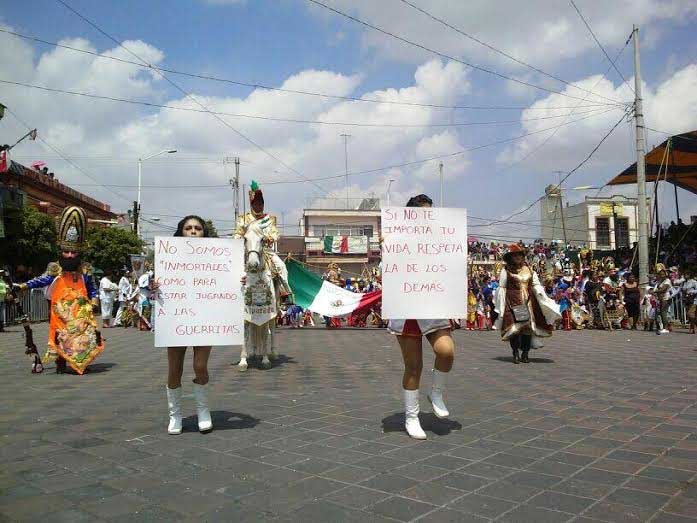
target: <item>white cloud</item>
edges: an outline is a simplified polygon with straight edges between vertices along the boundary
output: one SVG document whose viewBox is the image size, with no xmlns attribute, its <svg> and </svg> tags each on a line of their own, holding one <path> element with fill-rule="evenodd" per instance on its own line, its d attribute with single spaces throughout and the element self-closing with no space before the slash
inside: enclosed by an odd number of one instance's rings
<svg viewBox="0 0 697 523">
<path fill-rule="evenodd" d="M 257 178 L 263 186 L 269 211 L 286 214 L 286 223 L 294 223 L 301 209 L 324 193 L 309 183 L 270 185 L 271 181 L 300 179 L 298 175 L 249 144 L 210 115 L 143 107 L 3 86 L 3 101 L 56 147 L 73 157 L 100 157 L 94 160 L 75 160 L 102 183 L 132 186 L 115 188 L 122 198 L 100 187 L 76 185 L 95 182 L 58 160 L 38 142 L 23 142 L 14 155 L 46 160 L 60 179 L 124 211 L 135 197 L 137 157 L 174 146 L 180 152 L 148 161 L 143 168 L 144 185 L 199 185 L 226 184 L 234 170 L 222 167 L 222 157 L 241 156 L 242 184 Z M 229 117 L 223 119 L 308 178 L 338 175 L 344 172 L 343 132 L 351 135 L 347 152 L 350 172 L 403 164 L 464 149 L 463 143 L 475 145 L 553 126 L 561 120 L 521 121 L 522 131 L 499 126 L 490 132 L 481 128 L 449 128 L 424 126 L 471 119 L 453 111 L 426 107 L 356 102 L 257 89 L 245 97 L 194 95 L 203 104 L 218 111 L 313 120 L 391 124 L 396 127 L 353 127 L 275 122 Z M 172 92 L 159 77 L 139 68 L 55 48 L 36 57 L 29 46 L 16 39 L 3 38 L 9 45 L 0 46 L 0 59 L 17 81 L 184 107 L 198 107 L 190 100 Z M 446 204 L 466 206 L 480 216 L 497 216 L 529 199 L 531 194 L 545 185 L 539 178 L 513 186 L 508 178 L 493 179 L 482 153 L 445 158 Z M 389 86 L 362 94 L 366 98 L 407 102 L 450 105 L 466 103 L 471 93 L 481 88 L 462 64 L 428 60 L 415 68 L 413 80 L 406 85 Z M 647 125 L 671 132 L 697 128 L 696 100 L 697 64 L 676 71 L 653 89 L 645 88 Z M 143 212 L 162 217 L 162 223 L 176 224 L 176 217 L 192 212 L 232 221 L 232 191 L 226 187 L 211 189 L 143 189 Z M 524 165 L 543 173 L 575 166 L 619 116 L 619 111 L 562 127 L 554 138 Z M 426 163 L 394 168 L 351 177 L 350 195 L 384 197 L 388 179 L 396 179 L 391 188 L 392 202 L 401 204 L 415 193 L 425 192 L 438 200 L 438 160 Z M 302 70 L 285 79 L 282 88 L 352 96 L 360 89 L 366 73 L 348 75 L 328 70 Z M 625 124 L 590 163 L 587 171 L 604 180 L 632 159 L 631 129 Z M 532 103 L 521 115 L 521 120 L 566 113 L 551 106 L 569 106 L 569 98 L 554 94 Z M 578 83 L 610 98 L 628 99 L 631 92 L 607 79 L 593 75 Z M 504 150 L 499 159 L 501 166 L 522 157 L 549 135 L 541 133 Z M 165 54 L 144 41 L 126 43 L 152 63 L 162 63 Z M 9 114 L 2 121 L 0 144 L 27 132 Z M 345 197 L 344 177 L 317 182 L 332 196 Z M 71 45 L 97 51 L 93 43 L 82 39 L 65 39 Z M 122 49 L 104 51 L 124 58 Z M 576 95 L 583 92 L 569 87 L 565 92 Z M 220 221 L 220 228 L 231 227 L 230 221 Z"/>
<path fill-rule="evenodd" d="M 592 109 L 578 109 L 565 120 L 529 120 L 536 117 L 552 116 L 571 113 L 571 109 L 553 109 L 553 107 L 568 105 L 568 99 L 561 94 L 552 94 L 532 104 L 521 115 L 522 134 L 533 132 L 539 133 L 519 141 L 499 154 L 498 161 L 502 164 L 514 163 L 535 151 L 525 162 L 539 169 L 570 169 L 584 157 L 622 115 L 622 110 Z M 678 71 L 654 89 L 642 83 L 643 104 L 646 125 L 670 133 L 686 132 L 697 128 L 697 97 L 694 93 L 694 87 L 697 83 L 697 64 L 692 64 Z M 594 164 L 599 167 L 619 161 L 630 163 L 633 159 L 633 149 L 627 138 L 628 130 L 633 135 L 633 127 L 622 124 L 594 156 Z M 611 99 L 625 100 L 634 96 L 623 83 L 616 84 L 599 74 L 577 81 L 577 85 Z M 553 130 L 543 131 L 565 121 L 569 122 L 582 120 Z M 562 93 L 579 95 L 576 89 L 569 87 Z M 628 83 L 633 87 L 634 79 L 628 77 Z M 595 114 L 583 114 L 590 111 Z M 538 148 L 545 141 L 544 147 Z"/>
<path fill-rule="evenodd" d="M 222 172 L 222 157 L 238 155 L 242 158 L 242 179 L 245 184 L 253 178 L 262 181 L 270 211 L 292 213 L 322 193 L 311 184 L 264 185 L 264 181 L 299 180 L 299 176 L 244 140 L 208 114 L 165 110 L 145 110 L 141 107 L 58 94 L 49 94 L 25 88 L 10 88 L 4 95 L 5 103 L 39 131 L 45 139 L 72 157 L 100 157 L 101 161 L 75 160 L 103 183 L 136 185 L 136 158 L 172 146 L 180 152 L 146 162 L 143 171 L 144 185 L 225 184 L 232 171 Z M 455 131 L 425 126 L 445 121 L 448 115 L 443 109 L 357 102 L 257 89 L 244 98 L 193 94 L 198 101 L 213 110 L 239 114 L 278 116 L 288 118 L 380 124 L 389 123 L 397 127 L 352 127 L 277 122 L 224 116 L 224 120 L 308 178 L 338 174 L 344 171 L 344 151 L 342 133 L 349 133 L 349 170 L 358 171 L 407 162 L 463 148 Z M 34 59 L 29 47 L 20 43 L 4 57 L 10 69 L 22 72 L 20 81 L 64 89 L 198 108 L 189 98 L 170 99 L 160 78 L 135 67 L 55 48 Z M 470 90 L 468 75 L 460 64 L 432 60 L 415 69 L 413 85 L 364 93 L 366 97 L 418 103 L 454 104 Z M 143 212 L 163 216 L 195 212 L 221 218 L 232 218 L 231 192 L 227 189 L 205 190 L 152 189 L 143 188 Z M 388 177 L 396 178 L 391 194 L 400 201 L 411 192 L 437 189 L 436 162 L 352 177 L 351 197 L 374 194 L 382 198 Z M 135 194 L 135 187 L 115 188 L 123 199 L 104 189 L 76 185 L 95 183 L 61 162 L 37 143 L 23 144 L 16 154 L 47 159 L 59 178 L 88 193 L 111 202 L 116 209 L 126 210 Z M 361 74 L 347 75 L 325 70 L 303 70 L 285 79 L 281 88 L 334 93 L 341 96 L 351 95 L 362 82 Z M 161 63 L 165 54 L 144 42 L 127 42 L 128 46 L 151 63 Z M 340 179 L 317 182 L 330 193 L 344 194 L 344 180 Z M 459 157 L 457 164 L 447 164 L 446 173 L 450 179 L 469 165 Z M 98 51 L 89 41 L 72 39 L 63 42 L 92 51 Z M 220 158 L 220 163 L 196 163 L 185 158 Z M 123 50 L 113 49 L 105 52 L 116 56 Z M 17 134 L 22 129 L 8 117 Z"/>
<path fill-rule="evenodd" d="M 566 2 L 503 0 L 496 2 L 485 0 L 413 0 L 415 5 L 471 35 L 536 66 L 548 67 L 577 56 L 597 47 L 575 10 Z M 449 55 L 477 63 L 505 64 L 513 72 L 521 66 L 478 44 L 398 1 L 380 2 L 345 0 L 332 0 L 328 4 L 396 34 Z M 687 24 L 697 13 L 697 4 L 692 0 L 617 0 L 610 2 L 603 0 L 586 0 L 579 5 L 600 41 L 611 48 L 620 48 L 630 32 L 632 23 L 647 26 L 646 37 L 653 38 L 660 29 L 657 24 L 664 21 Z M 421 63 L 432 55 L 368 28 L 361 28 L 363 44 L 368 51 L 377 51 L 386 59 L 411 63 Z M 355 29 L 361 26 L 313 5 L 309 11 L 325 19 L 339 19 Z"/>
</svg>

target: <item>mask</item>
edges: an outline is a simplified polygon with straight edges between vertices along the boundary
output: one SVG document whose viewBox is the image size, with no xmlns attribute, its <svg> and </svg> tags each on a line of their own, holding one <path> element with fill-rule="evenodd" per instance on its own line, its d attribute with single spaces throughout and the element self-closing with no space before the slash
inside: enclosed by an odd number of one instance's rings
<svg viewBox="0 0 697 523">
<path fill-rule="evenodd" d="M 59 264 L 63 270 L 63 271 L 68 272 L 74 272 L 78 271 L 81 265 L 81 260 L 79 256 L 73 258 L 69 258 L 59 257 Z"/>
</svg>

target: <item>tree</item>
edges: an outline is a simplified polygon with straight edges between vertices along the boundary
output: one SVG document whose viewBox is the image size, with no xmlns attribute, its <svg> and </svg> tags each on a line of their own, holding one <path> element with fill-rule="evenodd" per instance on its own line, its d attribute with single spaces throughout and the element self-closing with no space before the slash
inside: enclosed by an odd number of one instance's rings
<svg viewBox="0 0 697 523">
<path fill-rule="evenodd" d="M 33 268 L 38 271 L 43 271 L 48 263 L 57 259 L 56 230 L 56 225 L 53 217 L 43 213 L 32 206 L 28 205 L 18 209 L 6 209 L 5 216 L 5 238 L 0 240 L 0 257 L 1 261 L 13 267 L 20 265 Z"/>
<path fill-rule="evenodd" d="M 210 237 L 218 238 L 219 237 L 218 232 L 211 218 L 205 221 L 208 232 Z"/>
<path fill-rule="evenodd" d="M 88 247 L 84 256 L 85 260 L 91 263 L 94 267 L 102 270 L 115 272 L 126 266 L 130 266 L 130 254 L 141 254 L 143 247 L 143 242 L 134 232 L 125 229 L 110 227 L 93 227 L 88 230 L 87 237 Z"/>
</svg>

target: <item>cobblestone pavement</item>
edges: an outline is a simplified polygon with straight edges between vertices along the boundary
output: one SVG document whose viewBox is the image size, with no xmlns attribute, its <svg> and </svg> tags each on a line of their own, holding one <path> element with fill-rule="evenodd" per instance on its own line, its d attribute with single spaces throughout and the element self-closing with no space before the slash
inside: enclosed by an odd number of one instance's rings
<svg viewBox="0 0 697 523">
<path fill-rule="evenodd" d="M 165 354 L 152 346 L 152 334 L 120 329 L 106 330 L 107 350 L 84 376 L 54 374 L 52 365 L 43 375 L 30 375 L 19 327 L 0 337 L 0 521 L 316 521 L 533 522 L 650 521 L 658 523 L 697 522 L 697 337 L 679 333 L 659 337 L 645 332 L 560 332 L 526 365 L 511 365 L 509 352 L 494 333 L 456 333 L 457 354 L 446 397 L 451 414 L 450 421 L 437 420 L 427 408 L 425 394 L 431 378 L 425 371 L 422 389 L 422 423 L 430 438 L 423 443 L 409 439 L 402 430 L 401 359 L 394 339 L 383 331 L 281 331 L 279 336 L 283 357 L 272 370 L 251 369 L 242 375 L 231 365 L 238 357 L 237 349 L 215 348 L 211 362 L 211 401 L 215 430 L 206 436 L 196 432 L 191 380 L 191 354 L 187 356 L 184 391 L 185 432 L 180 436 L 166 435 Z M 36 325 L 36 340 L 45 340 L 46 325 Z M 428 350 L 424 367 L 429 370 L 433 356 Z"/>
</svg>

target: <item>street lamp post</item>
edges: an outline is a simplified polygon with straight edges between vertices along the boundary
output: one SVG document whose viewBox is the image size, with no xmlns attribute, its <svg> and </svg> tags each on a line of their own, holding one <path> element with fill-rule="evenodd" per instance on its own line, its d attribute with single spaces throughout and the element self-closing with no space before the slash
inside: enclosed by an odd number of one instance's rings
<svg viewBox="0 0 697 523">
<path fill-rule="evenodd" d="M 394 179 L 389 179 L 388 182 L 386 193 L 387 200 L 387 204 L 388 208 L 391 204 L 390 193 L 391 184 L 396 180 Z"/>
<path fill-rule="evenodd" d="M 152 154 L 144 158 L 138 158 L 138 185 L 136 205 L 137 215 L 135 223 L 135 230 L 136 234 L 140 234 L 139 221 L 141 206 L 142 173 L 142 163 L 147 160 L 163 154 L 172 154 L 178 151 L 175 149 L 171 149 L 167 150 L 163 150 L 157 153 Z"/>
</svg>

